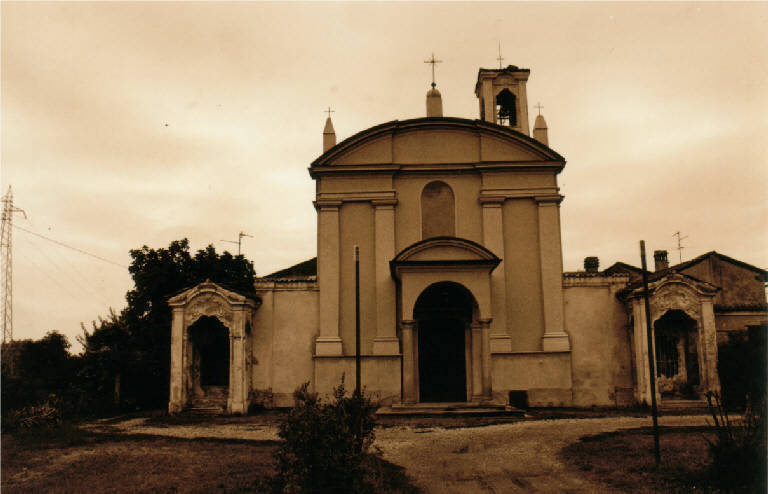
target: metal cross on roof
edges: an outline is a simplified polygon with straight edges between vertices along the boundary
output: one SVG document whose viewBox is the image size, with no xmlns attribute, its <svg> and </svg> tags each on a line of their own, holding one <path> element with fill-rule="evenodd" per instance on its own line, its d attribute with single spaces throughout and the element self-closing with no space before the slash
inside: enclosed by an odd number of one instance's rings
<svg viewBox="0 0 768 494">
<path fill-rule="evenodd" d="M 324 112 L 328 113 L 328 118 L 330 118 L 332 112 L 336 112 L 333 110 L 331 110 L 330 105 L 327 110 L 324 110 Z"/>
<path fill-rule="evenodd" d="M 535 105 L 535 108 L 537 108 L 539 116 L 540 114 L 541 116 L 541 109 L 544 108 L 543 105 L 540 104 L 540 102 L 537 102 L 537 105 Z"/>
<path fill-rule="evenodd" d="M 436 87 L 435 78 L 435 64 L 440 63 L 442 63 L 442 60 L 436 60 L 433 52 L 430 60 L 423 61 L 425 62 L 423 63 L 428 63 L 432 65 L 432 84 L 431 82 L 432 87 Z"/>
<path fill-rule="evenodd" d="M 499 56 L 496 58 L 499 62 L 499 68 L 502 69 L 502 61 L 505 59 L 502 57 L 501 50 L 501 44 L 499 41 Z"/>
</svg>

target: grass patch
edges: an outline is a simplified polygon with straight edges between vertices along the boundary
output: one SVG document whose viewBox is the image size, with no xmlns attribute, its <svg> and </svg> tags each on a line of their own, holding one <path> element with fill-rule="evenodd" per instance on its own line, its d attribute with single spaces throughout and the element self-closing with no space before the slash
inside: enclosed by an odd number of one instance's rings
<svg viewBox="0 0 768 494">
<path fill-rule="evenodd" d="M 229 439 L 189 439 L 142 435 L 91 433 L 70 425 L 66 425 L 60 429 L 3 435 L 1 443 L 2 476 L 1 487 L 3 494 L 41 492 L 54 494 L 81 492 L 140 493 L 234 493 L 263 492 L 259 487 L 269 475 L 274 474 L 274 453 L 278 446 L 278 441 L 256 441 Z M 367 461 L 376 478 L 377 492 L 408 493 L 418 492 L 409 482 L 402 468 L 371 455 Z"/>
<path fill-rule="evenodd" d="M 595 480 L 606 483 L 618 489 L 636 493 L 686 493 L 690 492 L 723 493 L 732 491 L 717 489 L 708 471 L 711 464 L 708 439 L 713 441 L 716 435 L 712 427 L 688 427 L 672 428 L 662 427 L 660 436 L 661 463 L 657 468 L 653 454 L 653 436 L 651 428 L 633 429 L 584 437 L 563 449 L 560 454 L 563 459 L 577 467 Z"/>
</svg>

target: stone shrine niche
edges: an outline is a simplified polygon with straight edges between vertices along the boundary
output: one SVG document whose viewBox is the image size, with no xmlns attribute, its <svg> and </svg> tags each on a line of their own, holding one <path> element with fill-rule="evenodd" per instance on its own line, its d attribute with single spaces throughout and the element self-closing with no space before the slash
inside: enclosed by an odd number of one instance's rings
<svg viewBox="0 0 768 494">
<path fill-rule="evenodd" d="M 214 293 L 203 293 L 193 298 L 191 302 L 189 303 L 185 312 L 185 325 L 189 326 L 195 323 L 200 317 L 207 316 L 215 317 L 230 329 L 232 328 L 233 318 L 232 310 L 229 305 L 222 296 Z"/>
<path fill-rule="evenodd" d="M 441 181 L 434 181 L 427 184 L 422 191 L 421 200 L 422 226 L 422 239 L 445 236 L 455 236 L 455 203 L 453 191 L 450 186 Z"/>
<path fill-rule="evenodd" d="M 656 290 L 651 298 L 650 303 L 652 319 L 655 321 L 666 313 L 671 310 L 680 310 L 696 321 L 700 320 L 701 303 L 698 296 L 683 284 L 679 283 L 670 283 L 662 286 Z"/>
</svg>

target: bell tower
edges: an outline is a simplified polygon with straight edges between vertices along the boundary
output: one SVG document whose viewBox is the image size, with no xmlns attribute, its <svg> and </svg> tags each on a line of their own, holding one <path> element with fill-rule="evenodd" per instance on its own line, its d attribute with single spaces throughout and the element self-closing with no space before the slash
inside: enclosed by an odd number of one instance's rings
<svg viewBox="0 0 768 494">
<path fill-rule="evenodd" d="M 489 122 L 509 127 L 526 135 L 530 135 L 526 87 L 526 83 L 530 73 L 530 69 L 519 68 L 510 64 L 507 68 L 491 69 L 479 68 L 475 92 L 479 100 L 480 119 Z"/>
</svg>

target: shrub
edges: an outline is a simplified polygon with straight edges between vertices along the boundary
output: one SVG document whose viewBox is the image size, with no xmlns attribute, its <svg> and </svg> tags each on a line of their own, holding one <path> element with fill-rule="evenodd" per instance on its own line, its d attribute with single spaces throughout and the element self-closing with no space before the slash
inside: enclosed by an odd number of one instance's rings
<svg viewBox="0 0 768 494">
<path fill-rule="evenodd" d="M 347 398 L 342 378 L 341 384 L 334 389 L 333 400 L 324 404 L 316 394 L 308 391 L 309 383 L 305 383 L 294 391 L 294 406 L 279 426 L 279 436 L 284 440 L 276 453 L 277 473 L 270 481 L 270 487 L 273 493 L 358 493 L 373 492 L 373 487 L 366 477 L 365 458 L 374 438 L 374 407 L 369 398 L 357 393 Z"/>
<path fill-rule="evenodd" d="M 710 452 L 712 463 L 710 472 L 716 485 L 727 490 L 731 489 L 748 492 L 766 492 L 766 463 L 768 459 L 766 452 L 765 400 L 756 400 L 755 404 L 747 397 L 747 405 L 742 418 L 731 419 L 723 405 L 719 395 L 709 392 L 707 397 L 716 432 L 715 442 L 710 441 Z"/>
<path fill-rule="evenodd" d="M 3 430 L 7 432 L 37 429 L 51 429 L 60 426 L 62 422 L 61 404 L 59 399 L 55 395 L 51 395 L 46 401 L 37 405 L 29 406 L 16 410 L 11 410 L 7 412 L 3 420 Z"/>
</svg>

